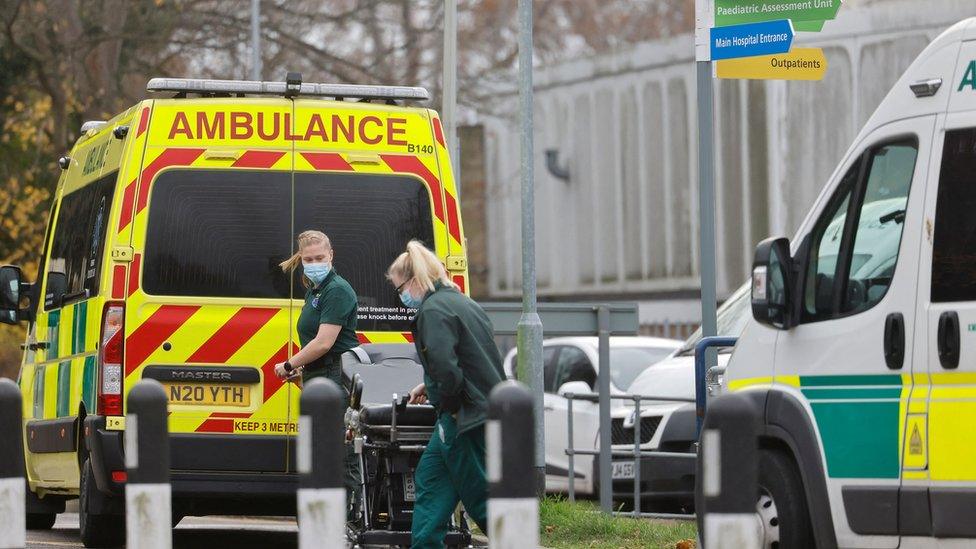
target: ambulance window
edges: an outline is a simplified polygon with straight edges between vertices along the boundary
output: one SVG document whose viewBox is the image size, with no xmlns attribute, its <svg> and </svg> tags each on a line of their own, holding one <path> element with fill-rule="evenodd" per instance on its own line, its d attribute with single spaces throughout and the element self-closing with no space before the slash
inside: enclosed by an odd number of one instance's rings
<svg viewBox="0 0 976 549">
<path fill-rule="evenodd" d="M 838 289 L 842 295 L 840 313 L 851 314 L 870 309 L 885 296 L 893 279 L 906 215 L 907 203 L 917 155 L 917 146 L 913 141 L 884 145 L 873 150 L 867 169 L 867 176 L 852 245 L 852 252 L 845 252 L 850 259 L 847 269 L 846 283 Z"/>
<path fill-rule="evenodd" d="M 832 311 L 835 273 L 847 216 L 850 206 L 850 199 L 861 165 L 859 160 L 848 171 L 818 222 L 812 234 L 812 243 L 805 281 L 803 316 L 806 321 L 813 321 L 829 317 Z"/>
<path fill-rule="evenodd" d="M 804 291 L 804 321 L 814 321 L 854 314 L 871 308 L 885 296 L 893 278 L 906 214 L 907 202 L 917 154 L 917 142 L 911 140 L 891 143 L 873 148 L 863 159 L 850 168 L 813 234 L 810 260 L 808 265 Z"/>
<path fill-rule="evenodd" d="M 68 301 L 79 301 L 98 294 L 108 221 L 115 189 L 116 171 L 62 197 L 58 212 L 47 270 L 51 279 L 50 273 L 60 273 L 64 275 L 64 292 L 61 296 Z M 44 307 L 49 310 L 62 305 L 49 300 Z"/>
<path fill-rule="evenodd" d="M 947 131 L 944 145 L 936 208 L 932 268 L 931 302 L 976 301 L 976 217 L 973 213 L 976 209 L 976 128 Z"/>
<path fill-rule="evenodd" d="M 288 280 L 277 265 L 291 254 L 291 173 L 263 171 L 174 170 L 161 174 L 153 184 L 150 198 L 142 286 L 149 295 L 212 297 L 289 298 Z"/>
<path fill-rule="evenodd" d="M 358 329 L 364 331 L 410 331 L 410 315 L 385 277 L 387 269 L 394 259 L 403 252 L 408 241 L 415 238 L 433 248 L 434 242 L 430 195 L 422 181 L 411 176 L 344 173 L 297 173 L 295 177 L 295 232 L 311 229 L 321 230 L 330 237 L 335 253 L 334 264 L 338 273 L 350 283 L 359 298 Z M 295 296 L 305 293 L 295 278 Z"/>
</svg>

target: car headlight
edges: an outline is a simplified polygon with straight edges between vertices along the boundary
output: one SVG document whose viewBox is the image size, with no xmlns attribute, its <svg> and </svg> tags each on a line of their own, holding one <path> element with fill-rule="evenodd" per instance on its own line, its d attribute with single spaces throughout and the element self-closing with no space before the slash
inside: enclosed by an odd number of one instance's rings
<svg viewBox="0 0 976 549">
<path fill-rule="evenodd" d="M 706 373 L 705 380 L 707 392 L 709 396 L 716 396 L 722 393 L 724 387 L 726 366 L 715 366 L 708 369 Z"/>
</svg>

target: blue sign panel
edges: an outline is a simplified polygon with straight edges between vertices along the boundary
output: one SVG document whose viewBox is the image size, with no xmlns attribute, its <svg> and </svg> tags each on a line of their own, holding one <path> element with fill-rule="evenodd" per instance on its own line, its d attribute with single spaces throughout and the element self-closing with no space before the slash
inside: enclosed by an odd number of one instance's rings
<svg viewBox="0 0 976 549">
<path fill-rule="evenodd" d="M 790 20 L 777 20 L 764 22 L 720 27 L 714 27 L 710 30 L 711 52 L 712 61 L 726 59 L 779 54 L 789 52 L 793 41 L 794 33 Z"/>
</svg>

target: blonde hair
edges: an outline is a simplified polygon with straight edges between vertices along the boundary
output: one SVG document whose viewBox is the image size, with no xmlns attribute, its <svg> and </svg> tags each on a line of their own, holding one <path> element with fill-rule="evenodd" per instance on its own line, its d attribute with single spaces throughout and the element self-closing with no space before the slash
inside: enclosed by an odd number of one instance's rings
<svg viewBox="0 0 976 549">
<path fill-rule="evenodd" d="M 387 278 L 391 280 L 395 276 L 405 281 L 416 279 L 421 287 L 427 291 L 434 291 L 436 282 L 440 282 L 445 286 L 457 287 L 450 279 L 444 266 L 436 255 L 417 240 L 411 240 L 406 247 L 406 251 L 400 254 L 390 266 L 387 272 Z"/>
<path fill-rule="evenodd" d="M 287 273 L 291 273 L 297 269 L 302 263 L 302 250 L 311 245 L 323 244 L 328 251 L 332 249 L 330 238 L 325 233 L 315 230 L 306 230 L 299 234 L 297 238 L 297 243 L 298 251 L 289 258 L 279 264 L 283 271 Z M 302 278 L 303 285 L 310 288 L 312 283 L 303 273 Z"/>
</svg>

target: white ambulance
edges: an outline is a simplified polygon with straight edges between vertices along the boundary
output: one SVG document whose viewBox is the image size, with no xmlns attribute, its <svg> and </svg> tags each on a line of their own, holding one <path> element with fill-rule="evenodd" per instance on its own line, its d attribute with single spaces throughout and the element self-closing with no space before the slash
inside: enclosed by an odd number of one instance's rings
<svg viewBox="0 0 976 549">
<path fill-rule="evenodd" d="M 725 390 L 749 395 L 762 410 L 759 513 L 763 522 L 765 547 L 976 547 L 976 138 L 976 21 L 975 17 L 954 25 L 925 49 L 889 93 L 853 143 L 793 240 L 770 239 L 758 245 L 753 268 L 752 306 L 754 319 L 745 330 L 726 369 Z"/>
</svg>

